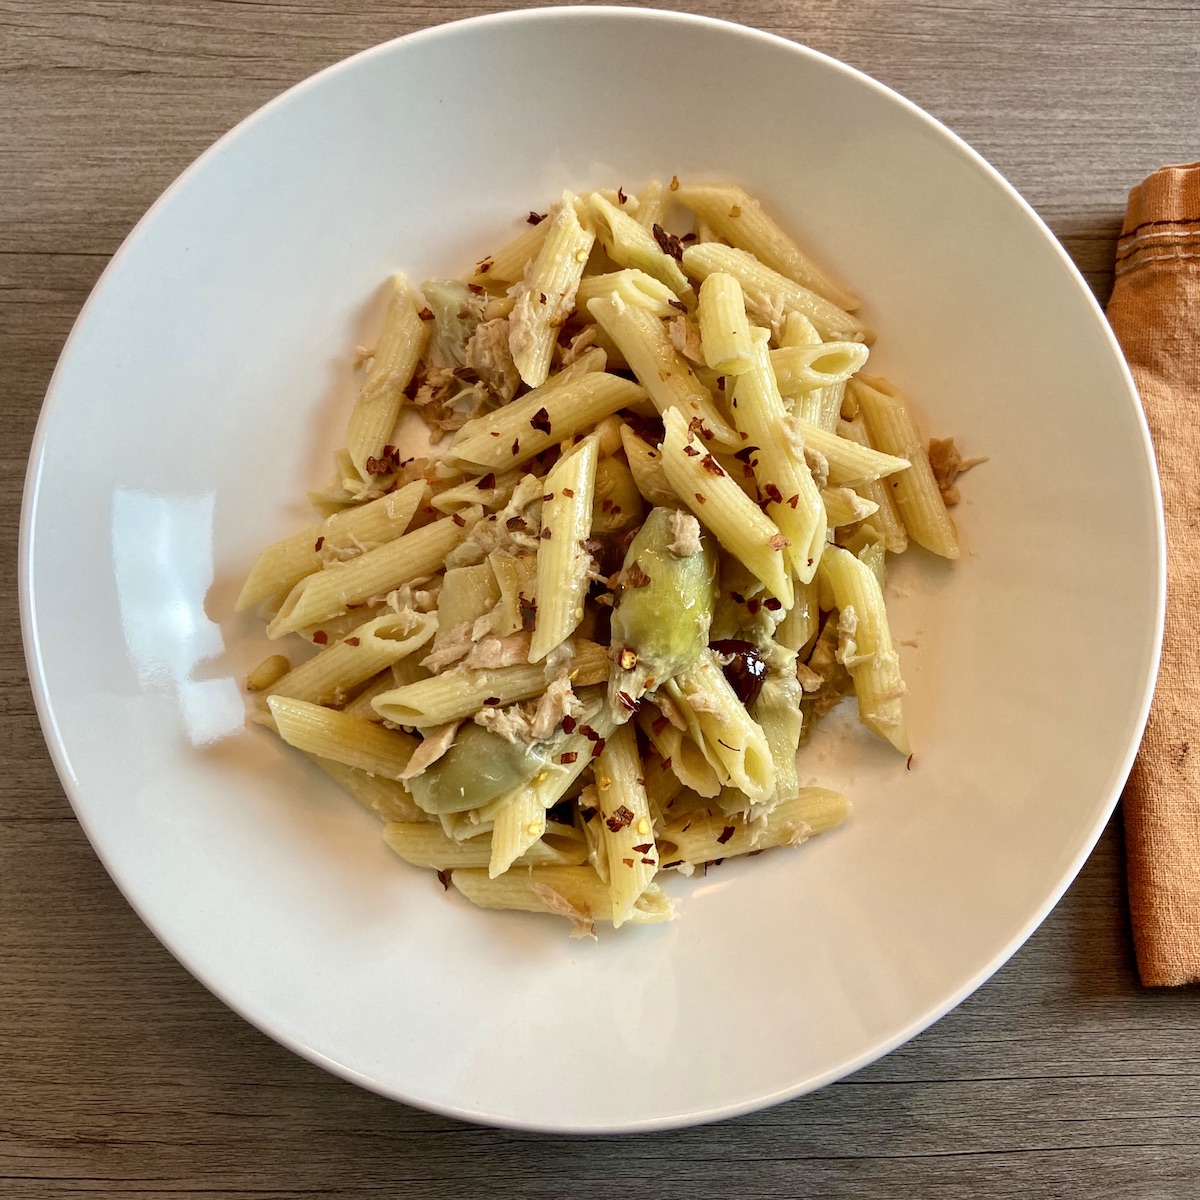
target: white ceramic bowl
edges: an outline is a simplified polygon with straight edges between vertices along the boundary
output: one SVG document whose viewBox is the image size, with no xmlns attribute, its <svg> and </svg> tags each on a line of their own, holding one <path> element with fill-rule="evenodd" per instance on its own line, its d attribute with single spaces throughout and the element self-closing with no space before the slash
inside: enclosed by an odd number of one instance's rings
<svg viewBox="0 0 1200 1200">
<path fill-rule="evenodd" d="M 271 1036 L 338 1074 L 401 1100 L 470 1119 L 550 1130 L 632 1130 L 703 1121 L 768 1105 L 843 1076 L 914 1035 L 976 988 L 1024 941 L 1071 881 L 1110 814 L 1144 723 L 1160 634 L 1164 557 L 1152 454 L 1132 385 L 1099 309 L 1057 243 L 1015 192 L 959 140 L 904 100 L 854 71 L 783 40 L 704 19 L 637 10 L 571 8 L 481 18 L 404 38 L 337 65 L 271 103 L 208 151 L 154 206 L 110 265 L 76 324 L 50 388 L 28 474 L 21 561 L 24 629 L 39 711 L 62 781 L 97 852 L 142 919 L 203 983 Z M 813 749 L 805 773 L 847 790 L 857 805 L 850 824 L 794 853 L 777 852 L 672 884 L 680 919 L 581 945 L 549 918 L 482 913 L 391 856 L 371 819 L 295 755 L 243 724 L 243 674 L 266 650 L 258 622 L 230 614 L 237 587 L 260 546 L 307 521 L 304 487 L 323 482 L 352 391 L 348 354 L 386 273 L 459 273 L 565 187 L 629 184 L 673 173 L 740 180 L 861 294 L 880 336 L 872 364 L 915 396 L 928 427 L 991 459 L 965 480 L 959 518 L 968 551 L 954 568 L 913 553 L 898 567 L 892 608 L 911 689 L 912 771 L 849 722 Z"/>
</svg>

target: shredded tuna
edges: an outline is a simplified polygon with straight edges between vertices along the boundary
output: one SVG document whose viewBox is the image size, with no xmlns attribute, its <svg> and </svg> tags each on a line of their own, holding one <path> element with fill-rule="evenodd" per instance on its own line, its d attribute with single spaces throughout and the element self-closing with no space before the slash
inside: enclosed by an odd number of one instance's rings
<svg viewBox="0 0 1200 1200">
<path fill-rule="evenodd" d="M 704 361 L 699 327 L 686 316 L 680 315 L 670 319 L 668 323 L 668 332 L 671 343 L 683 357 L 698 365 L 703 365 Z"/>
<path fill-rule="evenodd" d="M 532 741 L 530 717 L 519 704 L 505 708 L 486 706 L 474 715 L 475 723 L 514 744 L 528 745 Z"/>
<path fill-rule="evenodd" d="M 859 654 L 856 638 L 858 626 L 857 614 L 853 606 L 847 605 L 839 614 L 837 627 L 839 642 L 836 657 L 848 671 L 873 660 L 874 654 Z"/>
<path fill-rule="evenodd" d="M 488 637 L 473 646 L 463 661 L 463 665 L 470 669 L 477 670 L 495 669 L 527 663 L 532 635 L 527 632 L 518 632 L 503 638 Z"/>
<path fill-rule="evenodd" d="M 678 557 L 688 557 L 701 551 L 701 530 L 699 522 L 695 516 L 687 512 L 676 510 L 671 517 L 671 530 L 673 539 L 667 549 Z"/>
<path fill-rule="evenodd" d="M 561 724 L 564 717 L 579 717 L 586 709 L 574 694 L 568 677 L 564 674 L 552 681 L 538 701 L 531 723 L 531 737 L 537 741 L 543 741 L 551 737 Z"/>
<path fill-rule="evenodd" d="M 488 389 L 504 404 L 512 399 L 520 385 L 520 376 L 513 359 L 509 344 L 509 323 L 506 317 L 478 324 L 466 348 L 466 364 L 475 371 Z"/>
<path fill-rule="evenodd" d="M 413 404 L 422 411 L 422 416 L 433 431 L 443 433 L 459 430 L 469 421 L 482 414 L 487 407 L 487 390 L 481 383 L 464 380 L 455 370 L 441 367 L 430 367 L 423 375 L 413 396 Z"/>
<path fill-rule="evenodd" d="M 806 446 L 804 450 L 805 460 L 811 472 L 814 482 L 819 490 L 827 487 L 829 479 L 829 462 L 822 452 Z"/>
<path fill-rule="evenodd" d="M 651 703 L 657 706 L 659 710 L 672 726 L 681 731 L 687 731 L 687 724 L 680 710 L 671 697 L 661 690 L 646 697 Z"/>
<path fill-rule="evenodd" d="M 455 722 L 434 727 L 425 731 L 423 738 L 400 775 L 400 780 L 406 780 L 416 777 L 445 754 L 451 746 L 461 722 Z"/>
<path fill-rule="evenodd" d="M 568 348 L 562 353 L 561 366 L 566 367 L 572 365 L 588 350 L 598 346 L 598 326 L 590 323 L 571 339 Z"/>
<path fill-rule="evenodd" d="M 802 689 L 807 694 L 818 693 L 824 682 L 822 676 L 805 664 L 798 663 L 796 669 L 797 677 Z"/>
<path fill-rule="evenodd" d="M 572 925 L 571 938 L 591 937 L 596 940 L 595 922 L 590 912 L 577 908 L 563 895 L 540 881 L 531 881 L 530 890 L 549 912 L 569 918 Z"/>
<path fill-rule="evenodd" d="M 987 457 L 975 457 L 964 459 L 956 446 L 954 437 L 943 439 L 931 439 L 929 443 L 928 454 L 934 477 L 946 506 L 953 506 L 959 503 L 961 497 L 955 482 L 959 475 L 987 461 Z"/>
<path fill-rule="evenodd" d="M 464 623 L 454 627 L 436 641 L 433 650 L 421 660 L 420 665 L 436 674 L 465 657 L 473 649 L 473 628 L 471 623 Z"/>
</svg>

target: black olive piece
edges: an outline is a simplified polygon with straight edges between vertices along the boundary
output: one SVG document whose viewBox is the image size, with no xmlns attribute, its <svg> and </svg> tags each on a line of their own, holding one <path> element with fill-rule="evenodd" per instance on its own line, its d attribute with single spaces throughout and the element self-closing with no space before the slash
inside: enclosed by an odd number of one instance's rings
<svg viewBox="0 0 1200 1200">
<path fill-rule="evenodd" d="M 752 643 L 738 639 L 724 639 L 711 644 L 711 649 L 723 657 L 733 657 L 722 669 L 726 679 L 743 705 L 749 708 L 759 696 L 767 673 L 767 668 L 756 646 Z"/>
</svg>

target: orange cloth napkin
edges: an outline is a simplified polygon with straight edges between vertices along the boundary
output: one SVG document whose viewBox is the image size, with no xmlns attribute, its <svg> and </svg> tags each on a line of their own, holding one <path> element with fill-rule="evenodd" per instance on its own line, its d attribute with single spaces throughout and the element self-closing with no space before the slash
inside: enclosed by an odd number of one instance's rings
<svg viewBox="0 0 1200 1200">
<path fill-rule="evenodd" d="M 1107 312 L 1140 391 L 1158 461 L 1166 519 L 1168 582 L 1166 622 L 1160 675 L 1143 743 L 1123 796 L 1129 897 L 1139 972 L 1144 985 L 1167 986 L 1200 981 L 1200 640 L 1194 619 L 1200 607 L 1200 195 L 1200 163 L 1162 168 L 1132 190 L 1117 252 L 1115 285 Z"/>
</svg>

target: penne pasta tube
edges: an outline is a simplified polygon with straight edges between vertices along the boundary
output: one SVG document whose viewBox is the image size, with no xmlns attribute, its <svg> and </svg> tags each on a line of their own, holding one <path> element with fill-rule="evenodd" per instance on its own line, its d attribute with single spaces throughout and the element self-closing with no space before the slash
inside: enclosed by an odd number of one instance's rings
<svg viewBox="0 0 1200 1200">
<path fill-rule="evenodd" d="M 447 836 L 438 824 L 427 820 L 420 823 L 392 821 L 384 827 L 382 835 L 384 840 L 397 855 L 412 865 L 423 868 L 444 871 L 462 868 L 486 869 L 492 854 L 496 835 L 484 833 L 468 840 L 459 840 Z M 518 866 L 556 865 L 577 867 L 586 861 L 587 849 L 582 835 L 571 827 L 545 823 L 543 811 L 542 825 L 548 836 L 547 840 L 535 839 L 515 861 Z"/>
<path fill-rule="evenodd" d="M 527 267 L 534 261 L 546 239 L 550 227 L 544 215 L 496 252 L 487 256 L 479 262 L 471 281 L 477 286 L 486 286 L 517 283 L 523 279 Z M 539 215 L 531 212 L 531 218 Z"/>
<path fill-rule="evenodd" d="M 637 194 L 638 207 L 635 215 L 638 222 L 644 229 L 651 230 L 655 224 L 662 225 L 667 209 L 667 192 L 660 180 L 650 180 Z"/>
<path fill-rule="evenodd" d="M 664 867 L 673 867 L 682 864 L 698 865 L 779 846 L 801 844 L 810 837 L 836 827 L 844 821 L 850 806 L 844 796 L 824 788 L 802 788 L 794 799 L 781 802 L 763 818 L 748 822 L 740 817 L 708 813 L 688 813 L 684 818 L 671 822 L 660 831 L 659 840 Z"/>
<path fill-rule="evenodd" d="M 668 481 L 662 465 L 662 454 L 642 439 L 628 426 L 623 425 L 621 429 L 622 442 L 628 464 L 640 494 L 651 506 L 677 507 L 681 502 Z"/>
<path fill-rule="evenodd" d="M 836 282 L 810 259 L 762 208 L 760 203 L 738 186 L 683 186 L 676 191 L 675 198 L 713 231 L 736 247 L 751 254 L 765 265 L 825 298 L 842 309 L 855 310 L 860 301 L 854 293 Z"/>
<path fill-rule="evenodd" d="M 393 672 L 389 669 L 383 671 L 365 687 L 350 701 L 341 707 L 341 711 L 351 716 L 377 722 L 381 721 L 372 706 L 373 699 L 385 691 L 394 689 L 397 685 Z"/>
<path fill-rule="evenodd" d="M 960 555 L 955 523 L 947 510 L 931 468 L 925 446 L 903 395 L 882 379 L 860 379 L 853 382 L 852 393 L 865 420 L 872 443 L 892 453 L 902 450 L 911 463 L 911 469 L 888 482 L 909 537 L 933 553 L 953 560 Z"/>
<path fill-rule="evenodd" d="M 575 197 L 567 191 L 552 211 L 544 240 L 521 282 L 513 291 L 515 302 L 509 318 L 509 344 L 512 357 L 523 382 L 535 388 L 544 384 L 549 375 L 552 354 L 561 327 L 570 316 L 575 306 L 576 292 L 595 239 L 595 233 L 581 224 L 577 215 Z"/>
<path fill-rule="evenodd" d="M 839 658 L 853 678 L 861 721 L 905 755 L 910 753 L 902 698 L 906 689 L 900 673 L 899 658 L 893 646 L 880 585 L 869 566 L 841 547 L 830 546 L 823 560 L 822 574 L 828 583 L 838 610 Z"/>
<path fill-rule="evenodd" d="M 487 670 L 474 670 L 458 667 L 430 678 L 386 692 L 373 702 L 376 712 L 384 719 L 396 725 L 417 728 L 426 728 L 445 724 L 471 716 L 484 707 L 501 707 L 541 695 L 547 688 L 546 672 L 541 664 L 521 664 Z M 605 649 L 595 643 L 581 642 L 567 670 L 573 686 L 577 688 L 605 682 L 609 673 Z"/>
<path fill-rule="evenodd" d="M 865 499 L 850 488 L 842 487 L 824 488 L 820 494 L 825 511 L 827 527 L 835 528 L 853 524 L 869 518 L 878 511 L 879 506 L 873 501 Z"/>
<path fill-rule="evenodd" d="M 395 275 L 382 331 L 348 423 L 346 445 L 351 460 L 362 481 L 369 482 L 379 472 L 375 467 L 392 435 L 404 401 L 404 395 L 428 342 L 429 330 L 427 323 L 421 320 L 416 296 L 402 275 Z"/>
<path fill-rule="evenodd" d="M 644 309 L 659 318 L 666 318 L 675 315 L 679 303 L 673 291 L 664 283 L 643 271 L 627 268 L 620 271 L 585 277 L 580 283 L 576 298 L 576 310 L 586 310 L 590 300 L 600 297 L 616 297 L 629 306 Z"/>
<path fill-rule="evenodd" d="M 310 759 L 341 787 L 363 806 L 385 822 L 429 822 L 430 818 L 415 804 L 403 783 L 377 775 L 370 774 L 365 770 L 311 754 Z"/>
<path fill-rule="evenodd" d="M 699 418 L 711 433 L 711 438 L 723 446 L 734 446 L 737 440 L 734 431 L 718 409 L 712 395 L 696 377 L 683 357 L 672 343 L 663 323 L 647 311 L 625 305 L 617 298 L 597 297 L 589 302 L 588 311 L 616 344 L 659 412 L 664 413 L 671 408 L 678 408 L 688 420 Z"/>
<path fill-rule="evenodd" d="M 794 593 L 792 579 L 782 554 L 789 541 L 720 465 L 688 425 L 678 409 L 671 408 L 664 415 L 665 438 L 662 446 L 663 468 L 670 485 L 704 526 L 710 530 L 724 549 L 737 558 L 762 581 L 786 609 L 792 605 Z"/>
<path fill-rule="evenodd" d="M 614 728 L 594 766 L 601 835 L 606 852 L 614 927 L 620 927 L 631 915 L 638 900 L 650 884 L 657 870 L 658 857 L 655 847 L 652 823 L 634 731 L 629 723 Z"/>
<path fill-rule="evenodd" d="M 442 566 L 448 553 L 461 542 L 481 514 L 478 510 L 441 519 L 367 552 L 348 562 L 331 565 L 296 584 L 267 628 L 268 637 L 275 639 L 345 612 L 354 605 L 385 594 L 430 574 Z"/>
<path fill-rule="evenodd" d="M 638 716 L 638 723 L 661 758 L 657 769 L 662 773 L 670 774 L 682 786 L 688 787 L 701 796 L 711 798 L 718 796 L 722 785 L 717 773 L 699 746 L 686 730 L 680 730 L 669 722 L 665 716 L 655 714 L 644 706 Z M 658 788 L 649 788 L 656 792 Z"/>
<path fill-rule="evenodd" d="M 304 700 L 319 704 L 341 704 L 352 689 L 423 646 L 433 637 L 437 623 L 436 615 L 406 611 L 398 612 L 389 611 L 358 626 L 351 634 L 328 645 L 326 649 L 288 673 L 270 688 L 270 694 Z"/>
<path fill-rule="evenodd" d="M 279 735 L 289 744 L 312 755 L 337 762 L 389 780 L 400 781 L 418 742 L 410 735 L 306 701 L 273 695 L 267 701 Z"/>
<path fill-rule="evenodd" d="M 371 502 L 338 512 L 320 524 L 275 542 L 260 553 L 234 606 L 239 612 L 270 598 L 284 596 L 302 579 L 320 570 L 332 556 L 369 550 L 395 539 L 405 532 L 422 501 L 426 486 L 423 481 L 416 481 Z"/>
<path fill-rule="evenodd" d="M 866 525 L 877 531 L 882 538 L 887 551 L 900 554 L 907 548 L 908 536 L 895 499 L 895 490 L 884 480 L 871 480 L 859 484 L 855 489 L 862 498 L 876 504 L 876 511 L 865 518 Z M 836 428 L 840 436 L 864 446 L 871 445 L 864 418 L 860 412 L 850 421 L 842 421 Z"/>
<path fill-rule="evenodd" d="M 612 907 L 609 887 L 590 866 L 536 866 L 527 871 L 511 872 L 493 881 L 484 870 L 455 870 L 451 882 L 470 902 L 482 908 L 557 914 L 571 919 L 576 935 L 585 936 L 593 935 L 595 922 L 611 920 Z M 675 915 L 670 898 L 652 883 L 637 901 L 627 919 L 632 925 L 668 921 Z"/>
<path fill-rule="evenodd" d="M 542 525 L 537 553 L 537 589 L 538 603 L 528 661 L 537 663 L 575 631 L 583 617 L 592 560 L 585 544 L 591 530 L 598 455 L 598 440 L 593 434 L 559 460 L 546 477 L 542 506 Z"/>
<path fill-rule="evenodd" d="M 771 363 L 782 393 L 792 396 L 816 389 L 826 388 L 846 381 L 864 366 L 869 355 L 869 348 L 859 342 L 839 341 L 814 345 L 781 347 L 770 351 Z"/>
<path fill-rule="evenodd" d="M 817 584 L 815 579 L 812 583 L 797 585 L 795 602 L 775 631 L 775 639 L 785 649 L 797 652 L 802 660 L 807 657 L 807 651 L 815 640 L 819 631 L 820 619 Z"/>
<path fill-rule="evenodd" d="M 764 511 L 788 541 L 783 556 L 793 576 L 803 583 L 812 580 L 825 544 L 827 524 L 826 509 L 805 458 L 781 432 L 788 414 L 775 380 L 765 330 L 756 330 L 750 344 L 750 366 L 737 376 L 732 399 L 734 423 L 744 440 L 745 451 L 758 485 L 758 492 L 766 500 Z"/>
<path fill-rule="evenodd" d="M 764 265 L 744 251 L 715 242 L 702 242 L 687 247 L 682 256 L 683 266 L 689 275 L 702 281 L 713 273 L 722 272 L 734 276 L 742 287 L 749 308 L 767 317 L 777 333 L 789 311 L 797 311 L 809 318 L 824 340 L 872 340 L 873 336 L 866 325 L 825 298 Z"/>
<path fill-rule="evenodd" d="M 694 666 L 676 677 L 665 686 L 687 721 L 689 731 L 715 770 L 723 786 L 736 787 L 752 805 L 767 802 L 774 793 L 776 781 L 774 762 L 764 733 L 749 715 L 727 680 L 712 650 L 706 650 Z"/>
<path fill-rule="evenodd" d="M 761 729 L 766 740 L 775 770 L 775 787 L 772 803 L 794 799 L 800 793 L 796 759 L 802 730 L 801 700 L 802 689 L 797 676 L 797 655 L 774 646 L 768 656 L 769 670 L 761 691 L 750 710 L 750 716 Z"/>
<path fill-rule="evenodd" d="M 593 371 L 563 382 L 554 380 L 505 406 L 480 422 L 481 427 L 464 427 L 447 450 L 447 459 L 451 462 L 473 465 L 481 471 L 516 467 L 561 441 L 586 431 L 600 419 L 645 399 L 645 390 L 637 384 L 613 375 Z"/>
<path fill-rule="evenodd" d="M 906 471 L 909 466 L 909 460 L 875 450 L 806 422 L 794 420 L 783 427 L 785 434 L 797 435 L 806 451 L 813 451 L 822 456 L 827 466 L 829 483 L 840 486 L 856 486 L 861 483 Z"/>
<path fill-rule="evenodd" d="M 635 219 L 619 209 L 598 193 L 592 193 L 588 198 L 589 209 L 596 225 L 598 236 L 606 252 L 613 261 L 623 267 L 638 269 L 661 281 L 680 299 L 686 302 L 692 299 L 693 291 L 690 283 L 676 260 L 663 250 L 652 229 L 645 228 Z"/>
<path fill-rule="evenodd" d="M 698 318 L 702 348 L 706 365 L 718 374 L 739 374 L 750 369 L 753 359 L 749 325 L 741 286 L 733 276 L 715 271 L 705 279 L 699 291 Z"/>
</svg>

